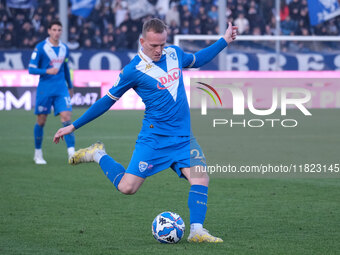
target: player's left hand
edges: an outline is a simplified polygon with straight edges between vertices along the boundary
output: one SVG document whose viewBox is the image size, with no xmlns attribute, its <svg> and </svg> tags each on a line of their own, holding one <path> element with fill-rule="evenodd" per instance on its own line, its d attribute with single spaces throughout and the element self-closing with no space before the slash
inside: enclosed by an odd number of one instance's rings
<svg viewBox="0 0 340 255">
<path fill-rule="evenodd" d="M 229 22 L 228 25 L 228 29 L 226 31 L 224 36 L 223 37 L 226 41 L 228 44 L 234 41 L 235 39 L 236 41 L 237 32 L 238 28 L 237 26 L 233 26 L 231 22 Z"/>
<path fill-rule="evenodd" d="M 75 89 L 71 88 L 67 91 L 69 91 L 70 98 L 72 98 L 74 94 L 74 90 Z"/>
<path fill-rule="evenodd" d="M 53 142 L 56 144 L 58 144 L 60 140 L 60 137 L 63 141 L 64 134 L 65 135 L 69 134 L 75 130 L 75 128 L 72 123 L 71 125 L 61 128 L 57 131 L 53 139 Z"/>
</svg>

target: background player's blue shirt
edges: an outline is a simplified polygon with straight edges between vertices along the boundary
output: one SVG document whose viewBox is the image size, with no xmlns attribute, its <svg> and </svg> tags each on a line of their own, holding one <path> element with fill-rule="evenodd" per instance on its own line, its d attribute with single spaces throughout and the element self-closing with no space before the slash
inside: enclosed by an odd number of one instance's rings
<svg viewBox="0 0 340 255">
<path fill-rule="evenodd" d="M 138 54 L 123 70 L 115 84 L 109 91 L 107 95 L 117 101 L 128 89 L 133 88 L 142 99 L 146 107 L 141 134 L 147 134 L 152 133 L 164 135 L 169 135 L 186 136 L 190 135 L 190 112 L 183 81 L 182 69 L 189 66 L 194 60 L 193 54 L 186 54 L 179 48 L 175 46 L 171 46 L 165 48 L 159 61 L 154 62 L 141 51 Z"/>
<path fill-rule="evenodd" d="M 72 84 L 70 80 L 70 75 L 67 63 L 69 55 L 69 48 L 63 43 L 61 41 L 57 47 L 53 46 L 51 42 L 47 39 L 37 44 L 37 45 L 32 54 L 29 65 L 29 74 L 39 74 L 40 76 L 38 87 L 38 90 L 51 95 L 61 95 L 65 93 L 65 89 L 67 92 L 67 86 L 72 89 Z M 46 74 L 46 70 L 53 67 L 59 69 L 58 73 L 55 75 Z"/>
</svg>

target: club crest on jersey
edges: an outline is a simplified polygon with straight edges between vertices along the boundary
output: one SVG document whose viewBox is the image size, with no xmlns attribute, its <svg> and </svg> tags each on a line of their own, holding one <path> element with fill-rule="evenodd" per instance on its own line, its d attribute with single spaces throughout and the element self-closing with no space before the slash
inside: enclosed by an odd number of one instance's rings
<svg viewBox="0 0 340 255">
<path fill-rule="evenodd" d="M 177 60 L 177 56 L 176 56 L 175 52 L 171 52 L 169 56 L 174 60 Z"/>
<path fill-rule="evenodd" d="M 144 172 L 148 167 L 148 163 L 141 161 L 139 163 L 139 170 L 140 172 Z"/>
<path fill-rule="evenodd" d="M 179 68 L 174 68 L 167 72 L 165 76 L 159 77 L 158 78 L 157 88 L 162 90 L 165 89 L 166 89 L 174 85 L 180 79 L 181 75 L 181 69 Z"/>
</svg>

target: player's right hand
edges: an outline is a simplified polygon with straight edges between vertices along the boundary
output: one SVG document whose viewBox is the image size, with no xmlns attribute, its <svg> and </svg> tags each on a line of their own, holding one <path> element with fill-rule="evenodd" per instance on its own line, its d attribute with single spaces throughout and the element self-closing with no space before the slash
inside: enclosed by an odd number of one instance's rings
<svg viewBox="0 0 340 255">
<path fill-rule="evenodd" d="M 57 131 L 53 139 L 53 142 L 56 144 L 58 144 L 60 140 L 60 137 L 63 141 L 64 134 L 65 135 L 69 134 L 75 130 L 75 128 L 72 123 L 71 125 L 61 128 Z"/>
<path fill-rule="evenodd" d="M 58 73 L 59 69 L 57 68 L 50 68 L 46 70 L 46 73 L 52 75 L 54 75 Z"/>
</svg>

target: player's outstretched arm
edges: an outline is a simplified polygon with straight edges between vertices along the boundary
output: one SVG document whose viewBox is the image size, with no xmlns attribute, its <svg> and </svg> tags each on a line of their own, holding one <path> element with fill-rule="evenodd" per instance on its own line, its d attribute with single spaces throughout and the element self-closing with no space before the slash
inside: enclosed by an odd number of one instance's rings
<svg viewBox="0 0 340 255">
<path fill-rule="evenodd" d="M 202 66 L 209 62 L 219 54 L 224 48 L 228 46 L 228 44 L 235 40 L 237 35 L 237 27 L 232 25 L 230 21 L 228 27 L 223 37 L 213 44 L 208 47 L 203 49 L 199 51 L 194 54 L 194 63 L 188 67 L 192 67 L 197 68 Z"/>
<path fill-rule="evenodd" d="M 57 131 L 53 139 L 53 142 L 57 144 L 59 143 L 61 137 L 62 141 L 64 136 L 69 134 L 73 132 L 74 130 L 75 132 L 75 128 L 72 123 L 71 125 L 61 128 Z"/>
<path fill-rule="evenodd" d="M 116 102 L 109 97 L 109 96 L 105 95 L 105 96 L 92 105 L 81 117 L 76 120 L 73 124 L 63 128 L 59 129 L 55 135 L 53 141 L 57 144 L 63 136 L 68 134 L 72 132 L 91 121 L 98 117 L 110 109 L 110 107 Z"/>
</svg>

